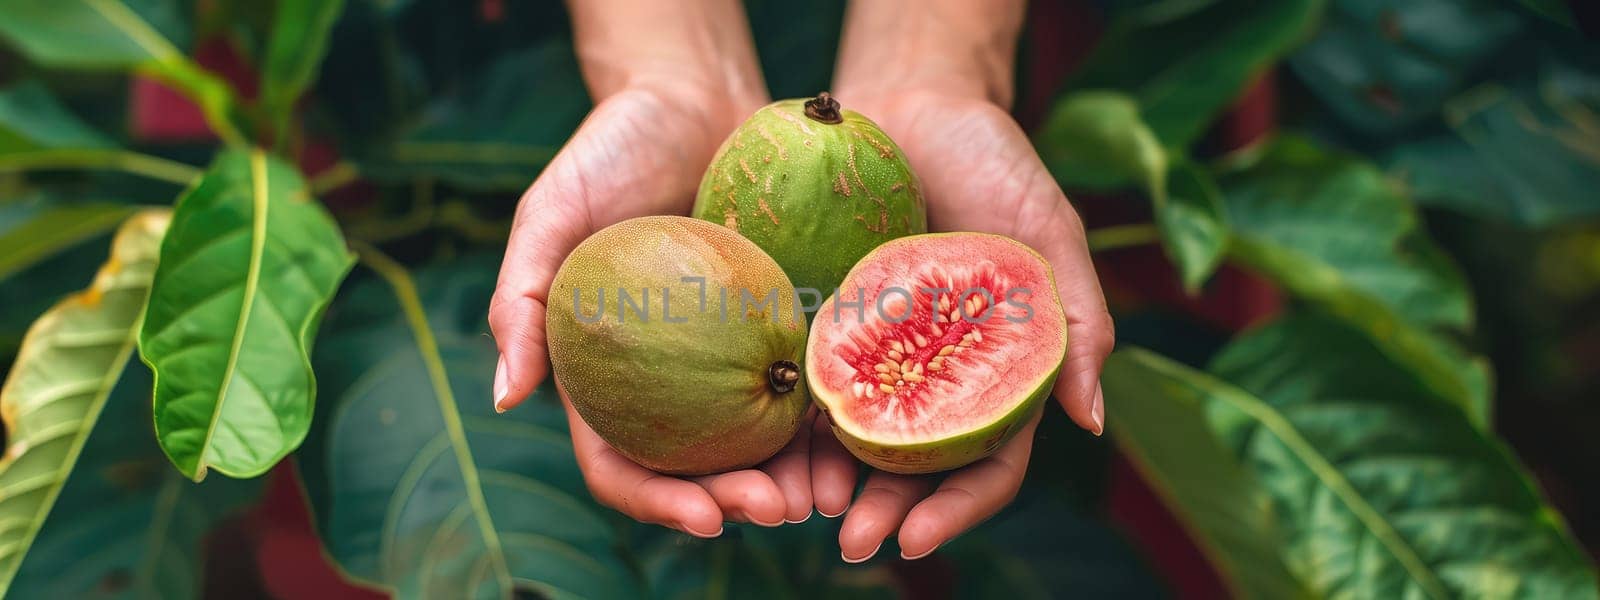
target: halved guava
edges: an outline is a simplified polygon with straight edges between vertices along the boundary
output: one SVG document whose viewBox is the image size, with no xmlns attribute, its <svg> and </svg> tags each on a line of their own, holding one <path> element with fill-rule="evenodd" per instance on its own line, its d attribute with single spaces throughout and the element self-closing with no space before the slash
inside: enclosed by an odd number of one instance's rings
<svg viewBox="0 0 1600 600">
<path fill-rule="evenodd" d="M 813 398 L 828 412 L 836 435 L 855 456 L 878 469 L 903 474 L 928 473 L 961 467 L 988 456 L 1016 434 L 1048 396 L 1068 349 L 1066 321 L 1049 264 L 1028 246 L 1004 236 L 975 233 L 920 234 L 887 242 L 862 258 L 846 276 L 839 290 L 817 310 L 808 342 L 805 367 Z"/>
</svg>

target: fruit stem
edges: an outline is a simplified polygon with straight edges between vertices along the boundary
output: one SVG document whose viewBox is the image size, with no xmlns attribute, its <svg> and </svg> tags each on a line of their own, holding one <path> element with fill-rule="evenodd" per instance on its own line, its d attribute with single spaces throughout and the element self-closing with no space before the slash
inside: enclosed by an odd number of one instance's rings
<svg viewBox="0 0 1600 600">
<path fill-rule="evenodd" d="M 822 91 L 813 99 L 806 101 L 804 107 L 806 116 L 816 121 L 828 124 L 837 124 L 843 121 L 840 111 L 840 104 L 826 91 Z"/>
<path fill-rule="evenodd" d="M 795 388 L 800 376 L 799 367 L 796 363 L 786 360 L 781 360 L 773 363 L 769 368 L 769 383 L 773 390 L 779 393 L 786 393 L 791 391 Z"/>
</svg>

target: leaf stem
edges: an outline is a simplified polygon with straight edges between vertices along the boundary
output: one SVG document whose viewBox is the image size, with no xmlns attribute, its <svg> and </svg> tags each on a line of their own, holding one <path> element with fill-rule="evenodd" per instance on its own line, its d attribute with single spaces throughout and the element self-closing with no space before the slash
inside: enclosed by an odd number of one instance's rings
<svg viewBox="0 0 1600 600">
<path fill-rule="evenodd" d="M 189 99 L 200 110 L 205 121 L 214 134 L 227 145 L 233 147 L 245 147 L 250 142 L 230 118 L 230 108 L 240 105 L 232 87 L 181 54 L 166 55 L 153 65 L 139 67 L 135 71 L 158 81 Z"/>
<path fill-rule="evenodd" d="M 355 165 L 347 161 L 340 161 L 333 166 L 319 173 L 311 178 L 308 183 L 313 195 L 320 196 L 359 180 L 360 175 L 359 171 Z"/>
<path fill-rule="evenodd" d="M 114 170 L 181 185 L 188 185 L 200 177 L 202 170 L 186 164 L 150 155 L 125 150 L 109 149 L 72 149 L 68 150 L 41 150 L 0 155 L 0 173 L 69 169 Z"/>
<path fill-rule="evenodd" d="M 1134 224 L 1111 226 L 1089 230 L 1086 235 L 1088 248 L 1093 252 L 1100 252 L 1130 247 L 1156 243 L 1160 241 L 1160 230 L 1152 223 Z"/>
<path fill-rule="evenodd" d="M 392 287 L 409 326 L 412 330 L 419 352 L 426 366 L 461 476 L 469 504 L 472 508 L 486 550 L 490 555 L 496 578 L 504 590 L 511 590 L 513 584 L 498 532 L 494 527 L 475 462 L 468 444 L 460 412 L 454 398 L 445 367 L 414 282 L 404 267 L 371 245 L 357 241 L 352 244 L 362 263 L 379 275 Z"/>
</svg>

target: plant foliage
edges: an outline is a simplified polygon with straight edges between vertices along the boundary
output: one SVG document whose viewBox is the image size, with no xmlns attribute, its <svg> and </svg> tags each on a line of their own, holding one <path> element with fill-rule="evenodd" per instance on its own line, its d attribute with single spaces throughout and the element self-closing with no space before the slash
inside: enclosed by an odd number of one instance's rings
<svg viewBox="0 0 1600 600">
<path fill-rule="evenodd" d="M 227 3 L 168 0 L 0 0 L 0 59 L 21 66 L 0 85 L 0 351 L 12 360 L 0 398 L 7 450 L 0 460 L 0 597 L 200 597 L 209 531 L 260 497 L 260 475 L 293 457 L 325 556 L 349 583 L 403 597 L 893 597 L 928 579 L 884 558 L 849 566 L 835 559 L 837 522 L 819 518 L 771 530 L 740 526 L 709 542 L 626 521 L 588 498 L 554 389 L 546 385 L 516 411 L 498 416 L 488 402 L 495 355 L 484 321 L 515 195 L 537 175 L 591 109 L 560 3 L 438 0 Z M 1481 331 L 1497 282 L 1557 280 L 1567 296 L 1600 291 L 1591 218 L 1600 215 L 1600 62 L 1564 3 L 1451 0 L 1400 5 L 1364 0 L 1118 0 L 1101 2 L 1105 31 L 1030 134 L 1043 160 L 1070 195 L 1104 194 L 1149 221 L 1090 233 L 1091 246 L 1159 242 L 1183 291 L 1200 297 L 1233 271 L 1245 271 L 1280 292 L 1286 304 L 1270 322 L 1225 336 L 1175 314 L 1153 322 L 1142 305 L 1111 294 L 1122 329 L 1151 343 L 1113 355 L 1103 377 L 1111 436 L 1236 597 L 1596 598 L 1596 569 L 1514 451 L 1497 436 L 1489 356 L 1502 330 Z M 975 597 L 1152 596 L 1170 590 L 1104 514 L 1103 454 L 1078 451 L 1093 443 L 1046 420 L 1040 454 L 1016 505 L 934 555 L 956 577 L 937 590 Z M 770 86 L 782 97 L 826 88 L 845 3 L 750 1 L 747 8 Z M 1521 279 L 1464 269 L 1499 240 L 1473 240 L 1472 253 L 1438 235 L 1442 215 L 1557 239 L 1537 251 L 1566 258 Z M 1289 104 L 1281 131 L 1236 147 L 1218 147 L 1211 132 L 1249 88 L 1272 85 Z M 205 144 L 130 135 L 151 97 L 171 92 L 184 99 Z"/>
</svg>

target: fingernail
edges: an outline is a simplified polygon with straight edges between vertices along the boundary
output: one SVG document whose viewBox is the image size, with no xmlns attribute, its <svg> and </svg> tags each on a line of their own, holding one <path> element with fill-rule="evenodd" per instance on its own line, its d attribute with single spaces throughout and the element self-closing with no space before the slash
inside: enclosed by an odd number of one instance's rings
<svg viewBox="0 0 1600 600">
<path fill-rule="evenodd" d="M 807 521 L 811 518 L 815 511 L 808 511 L 807 515 L 799 520 L 790 520 L 786 518 L 784 519 L 784 523 L 795 524 L 803 523 Z"/>
<path fill-rule="evenodd" d="M 1096 391 L 1093 402 L 1091 413 L 1095 426 L 1094 435 L 1099 436 L 1103 435 L 1105 418 L 1104 411 L 1104 407 L 1103 388 L 1097 383 Z"/>
<path fill-rule="evenodd" d="M 681 524 L 676 528 L 693 536 L 705 539 L 709 539 L 716 538 L 723 534 L 725 528 L 719 524 L 718 528 L 714 532 L 708 533 L 697 532 Z"/>
<path fill-rule="evenodd" d="M 776 527 L 784 523 L 783 519 L 767 522 L 760 521 L 754 518 L 747 512 L 741 510 L 737 512 L 727 515 L 727 521 L 737 523 L 749 523 L 764 527 Z"/>
<path fill-rule="evenodd" d="M 493 382 L 494 406 L 497 413 L 502 413 L 506 411 L 502 404 L 508 395 L 508 389 L 505 358 L 502 354 L 498 360 Z"/>
<path fill-rule="evenodd" d="M 852 559 L 844 555 L 842 550 L 841 553 L 841 558 L 845 563 L 856 564 L 867 561 L 876 555 L 881 548 L 882 542 L 880 541 L 879 545 L 866 555 L 856 559 Z"/>
<path fill-rule="evenodd" d="M 822 515 L 823 517 L 831 519 L 836 518 L 844 514 L 848 511 L 849 506 L 847 503 L 846 507 L 842 508 L 838 513 L 833 514 L 829 514 L 823 511 L 819 508 L 817 509 L 817 513 Z"/>
<path fill-rule="evenodd" d="M 927 556 L 938 550 L 940 546 L 936 546 L 919 554 L 907 556 L 902 548 L 901 557 L 904 560 L 917 560 Z"/>
</svg>

